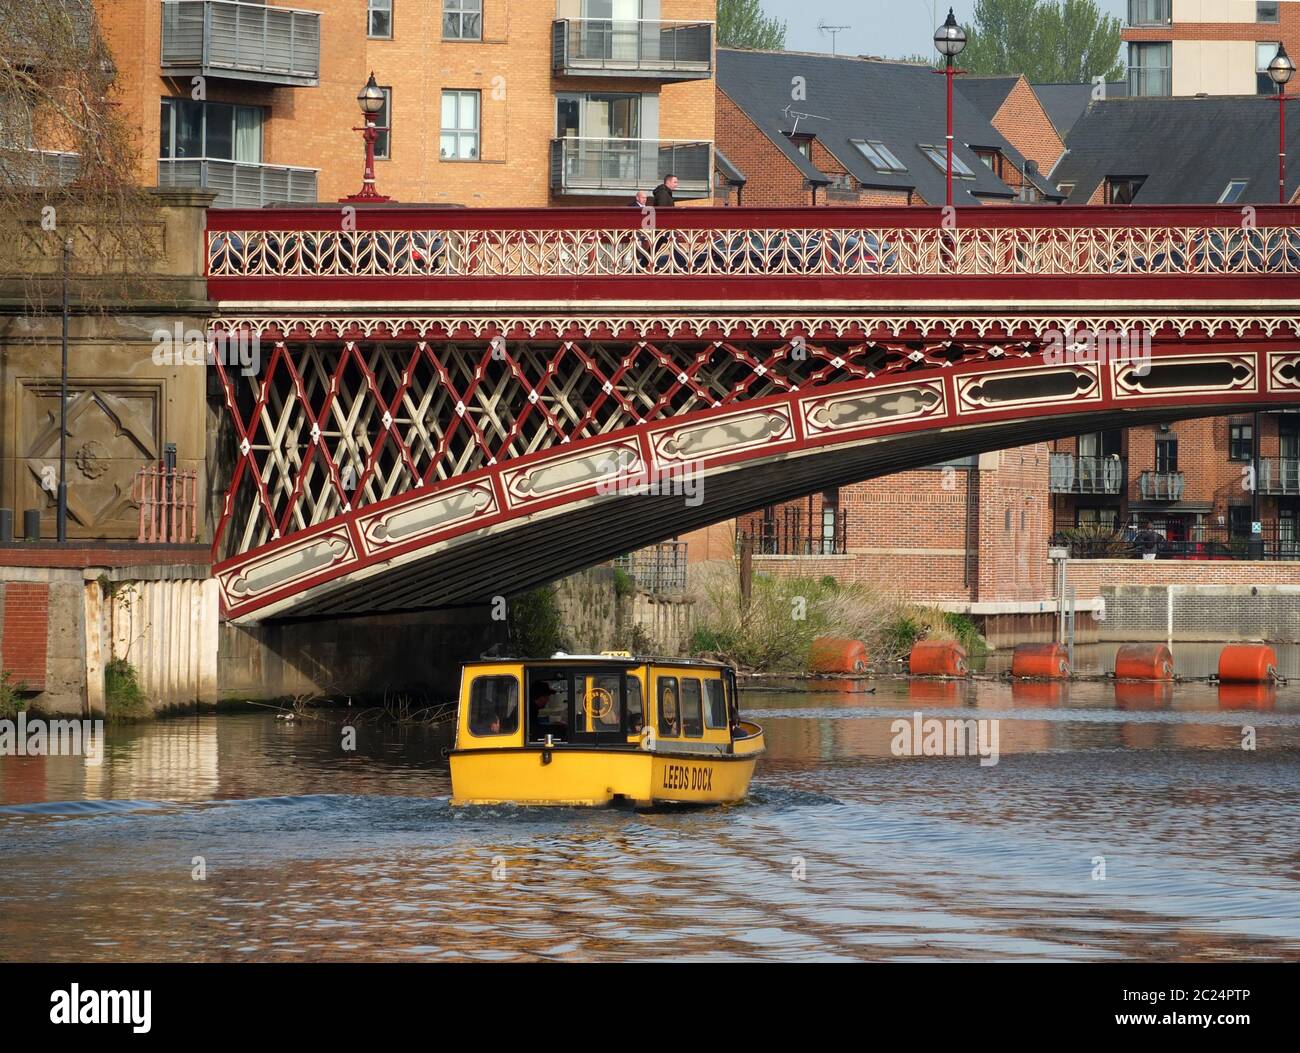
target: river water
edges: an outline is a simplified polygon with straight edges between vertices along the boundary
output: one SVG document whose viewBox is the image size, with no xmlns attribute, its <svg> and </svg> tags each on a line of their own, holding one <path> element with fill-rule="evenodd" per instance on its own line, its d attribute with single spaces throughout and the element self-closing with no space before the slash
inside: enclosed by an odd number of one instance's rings
<svg viewBox="0 0 1300 1053">
<path fill-rule="evenodd" d="M 895 960 L 1300 959 L 1300 683 L 1257 695 L 1193 683 L 1164 687 L 882 680 L 865 685 L 818 685 L 826 690 L 746 690 L 744 712 L 765 726 L 769 743 L 747 802 L 729 809 L 659 812 L 449 808 L 444 734 L 421 729 L 361 727 L 356 752 L 342 751 L 339 716 L 287 722 L 264 710 L 111 730 L 102 764 L 78 758 L 0 758 L 0 960 L 884 959 Z M 998 720 L 999 763 L 982 766 L 975 757 L 894 756 L 892 722 L 918 713 Z"/>
</svg>

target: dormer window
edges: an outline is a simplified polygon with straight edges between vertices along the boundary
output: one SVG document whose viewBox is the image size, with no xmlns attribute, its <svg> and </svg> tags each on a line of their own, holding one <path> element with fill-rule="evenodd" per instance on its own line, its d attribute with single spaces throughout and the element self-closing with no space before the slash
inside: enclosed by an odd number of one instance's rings
<svg viewBox="0 0 1300 1053">
<path fill-rule="evenodd" d="M 803 157 L 811 162 L 812 158 L 812 148 L 813 136 L 800 134 L 795 134 L 790 136 L 792 142 L 795 147 Z"/>
<path fill-rule="evenodd" d="M 1145 182 L 1146 176 L 1112 176 L 1106 178 L 1105 189 L 1105 204 L 1126 205 L 1132 203 Z"/>
</svg>

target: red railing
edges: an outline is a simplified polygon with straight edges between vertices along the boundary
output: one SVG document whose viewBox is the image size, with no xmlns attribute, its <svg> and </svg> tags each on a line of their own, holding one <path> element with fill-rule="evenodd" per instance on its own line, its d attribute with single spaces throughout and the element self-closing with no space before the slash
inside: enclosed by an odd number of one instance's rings
<svg viewBox="0 0 1300 1053">
<path fill-rule="evenodd" d="M 192 469 L 170 468 L 163 464 L 144 466 L 137 471 L 133 481 L 132 498 L 139 506 L 138 542 L 145 543 L 191 544 L 197 540 L 197 472 Z"/>
</svg>

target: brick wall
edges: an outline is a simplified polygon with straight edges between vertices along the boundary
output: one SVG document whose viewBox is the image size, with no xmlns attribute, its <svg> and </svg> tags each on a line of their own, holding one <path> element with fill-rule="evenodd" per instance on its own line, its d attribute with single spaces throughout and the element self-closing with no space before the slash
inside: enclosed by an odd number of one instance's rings
<svg viewBox="0 0 1300 1053">
<path fill-rule="evenodd" d="M 1026 158 L 1037 162 L 1044 177 L 1064 152 L 1064 144 L 1033 89 L 1022 75 L 991 121 L 999 132 Z"/>
<path fill-rule="evenodd" d="M 7 582 L 0 585 L 3 596 L 3 617 L 0 623 L 0 668 L 9 673 L 12 686 L 35 692 L 44 690 L 46 683 L 47 652 L 49 623 L 49 586 L 43 583 Z"/>
</svg>

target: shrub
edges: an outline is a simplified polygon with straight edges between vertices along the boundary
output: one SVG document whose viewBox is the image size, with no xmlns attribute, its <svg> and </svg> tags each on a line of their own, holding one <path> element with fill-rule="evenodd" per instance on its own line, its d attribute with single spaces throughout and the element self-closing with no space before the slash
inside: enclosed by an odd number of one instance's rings
<svg viewBox="0 0 1300 1053">
<path fill-rule="evenodd" d="M 12 673 L 8 670 L 0 670 L 0 719 L 14 720 L 19 712 L 25 710 L 28 702 L 20 695 L 26 685 L 21 683 L 15 684 L 12 679 Z"/>
<path fill-rule="evenodd" d="M 105 698 L 107 719 L 111 722 L 128 722 L 146 719 L 153 715 L 147 697 L 139 685 L 136 670 L 125 658 L 115 658 L 105 666 Z"/>
<path fill-rule="evenodd" d="M 555 587 L 550 584 L 512 598 L 508 606 L 508 626 L 511 643 L 516 654 L 525 657 L 547 657 L 567 647 L 562 616 Z"/>
</svg>

